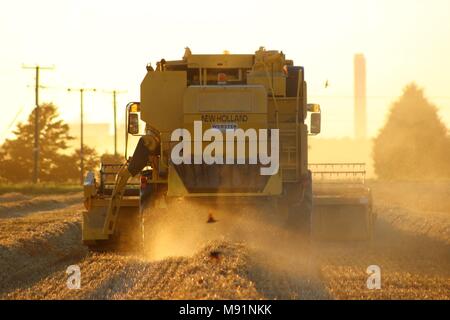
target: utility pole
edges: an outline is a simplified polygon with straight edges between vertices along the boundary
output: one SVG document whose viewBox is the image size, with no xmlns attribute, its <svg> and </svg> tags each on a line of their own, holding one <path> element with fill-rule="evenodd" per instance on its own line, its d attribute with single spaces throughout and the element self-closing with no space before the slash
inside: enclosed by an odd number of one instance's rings
<svg viewBox="0 0 450 320">
<path fill-rule="evenodd" d="M 69 88 L 66 90 L 70 92 L 73 91 L 79 91 L 80 95 L 80 183 L 83 184 L 84 180 L 84 141 L 83 137 L 84 137 L 83 131 L 84 119 L 84 107 L 83 103 L 84 99 L 84 92 L 89 91 L 95 92 L 97 90 L 94 88 Z"/>
<path fill-rule="evenodd" d="M 40 80 L 39 75 L 40 77 L 40 70 L 51 70 L 55 67 L 46 67 L 38 65 L 30 66 L 22 65 L 22 69 L 35 69 L 35 115 L 34 142 L 33 155 L 34 159 L 33 160 L 34 164 L 33 173 L 33 182 L 34 184 L 38 183 L 39 179 L 39 167 L 40 145 L 40 141 L 39 137 L 40 133 L 39 122 L 40 115 L 39 110 L 39 92 L 40 86 L 39 84 Z"/>
<path fill-rule="evenodd" d="M 126 91 L 114 90 L 110 91 L 104 91 L 113 95 L 113 102 L 114 122 L 114 155 L 116 156 L 118 155 L 117 148 L 117 94 L 126 93 Z"/>
</svg>

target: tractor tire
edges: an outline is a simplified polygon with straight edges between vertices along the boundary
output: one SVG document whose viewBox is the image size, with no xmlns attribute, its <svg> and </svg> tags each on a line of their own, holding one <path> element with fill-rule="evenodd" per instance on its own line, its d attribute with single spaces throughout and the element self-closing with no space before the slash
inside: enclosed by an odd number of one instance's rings
<svg viewBox="0 0 450 320">
<path fill-rule="evenodd" d="M 117 250 L 117 242 L 113 240 L 90 240 L 88 241 L 83 241 L 83 244 L 88 247 L 89 251 L 94 252 L 101 253 L 112 252 Z"/>
<path fill-rule="evenodd" d="M 313 212 L 313 204 L 312 181 L 312 175 L 310 171 L 308 171 L 308 176 L 306 177 L 306 181 L 303 186 L 298 189 L 303 189 L 300 195 L 299 194 L 299 199 L 289 206 L 288 213 L 288 217 L 287 224 L 288 228 L 297 234 L 305 238 L 309 239 L 311 236 L 312 216 Z"/>
</svg>

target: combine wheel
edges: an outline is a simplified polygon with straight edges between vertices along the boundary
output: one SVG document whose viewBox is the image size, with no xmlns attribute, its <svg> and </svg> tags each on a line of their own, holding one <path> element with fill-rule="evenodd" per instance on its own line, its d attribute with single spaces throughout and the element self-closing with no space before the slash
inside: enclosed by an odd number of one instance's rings
<svg viewBox="0 0 450 320">
<path fill-rule="evenodd" d="M 308 175 L 304 184 L 296 187 L 291 201 L 288 210 L 289 212 L 287 224 L 289 229 L 294 230 L 306 238 L 309 238 L 311 234 L 311 229 L 313 209 L 312 179 L 310 170 L 308 171 Z"/>
</svg>

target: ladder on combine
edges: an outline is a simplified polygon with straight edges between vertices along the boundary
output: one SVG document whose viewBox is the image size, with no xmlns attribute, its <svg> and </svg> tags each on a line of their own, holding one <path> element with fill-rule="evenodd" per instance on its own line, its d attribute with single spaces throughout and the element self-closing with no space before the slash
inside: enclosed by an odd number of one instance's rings
<svg viewBox="0 0 450 320">
<path fill-rule="evenodd" d="M 298 182 L 300 177 L 299 162 L 300 162 L 298 148 L 299 150 L 299 143 L 298 138 L 299 132 L 298 125 L 294 123 L 283 123 L 280 128 L 280 165 L 282 172 L 283 180 L 287 182 Z"/>
<path fill-rule="evenodd" d="M 280 149 L 280 169 L 283 178 L 283 182 L 296 183 L 300 182 L 305 174 L 304 170 L 307 162 L 306 158 L 307 142 L 305 135 L 307 135 L 307 129 L 304 123 L 305 115 L 308 111 L 307 100 L 307 88 L 306 86 L 303 67 L 292 67 L 292 71 L 288 69 L 288 77 L 297 81 L 289 81 L 290 85 L 287 84 L 285 96 L 276 96 L 273 87 L 270 87 L 268 105 L 269 117 L 269 127 L 279 129 Z M 268 82 L 271 86 L 273 80 L 266 69 Z"/>
<path fill-rule="evenodd" d="M 276 103 L 277 126 L 280 130 L 280 165 L 282 172 L 283 180 L 287 182 L 299 182 L 301 177 L 300 167 L 301 163 L 300 153 L 301 147 L 299 138 L 300 136 L 300 123 L 299 118 L 303 116 L 303 111 L 301 106 L 306 103 L 305 93 L 303 68 L 298 69 L 298 79 L 297 84 L 296 97 L 282 99 L 279 104 Z M 291 105 L 292 100 L 295 100 L 295 109 L 282 107 Z M 284 105 L 284 101 L 289 103 L 285 104 Z M 302 97 L 303 101 L 300 100 Z"/>
</svg>

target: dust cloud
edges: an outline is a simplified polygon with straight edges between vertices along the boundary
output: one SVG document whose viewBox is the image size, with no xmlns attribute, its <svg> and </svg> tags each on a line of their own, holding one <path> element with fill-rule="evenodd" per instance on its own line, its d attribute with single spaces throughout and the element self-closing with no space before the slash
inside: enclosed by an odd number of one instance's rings
<svg viewBox="0 0 450 320">
<path fill-rule="evenodd" d="M 303 238 L 285 226 L 287 216 L 279 213 L 273 202 L 247 203 L 236 203 L 231 200 L 223 200 L 207 203 L 198 202 L 187 199 L 180 199 L 168 205 L 170 208 L 147 214 L 153 217 L 148 220 L 150 230 L 146 230 L 146 252 L 146 257 L 151 261 L 161 261 L 165 259 L 176 257 L 192 257 L 210 247 L 232 248 L 237 245 L 245 248 L 245 255 L 246 267 L 249 279 L 258 286 L 258 291 L 268 297 L 277 298 L 282 297 L 287 299 L 310 298 L 328 298 L 327 292 L 319 278 L 318 268 L 311 253 L 309 240 Z M 220 250 L 209 253 L 212 259 L 219 257 L 224 253 Z M 155 218 L 156 213 L 161 216 Z"/>
</svg>

